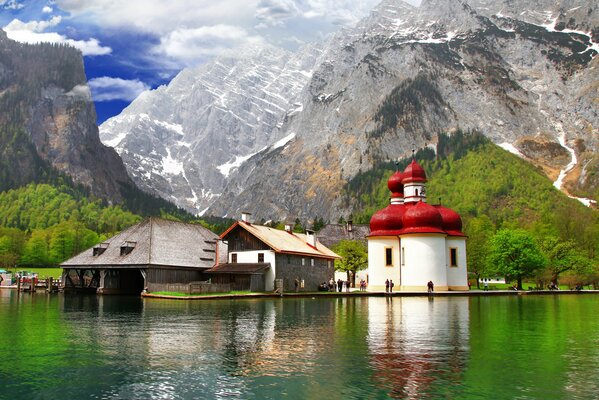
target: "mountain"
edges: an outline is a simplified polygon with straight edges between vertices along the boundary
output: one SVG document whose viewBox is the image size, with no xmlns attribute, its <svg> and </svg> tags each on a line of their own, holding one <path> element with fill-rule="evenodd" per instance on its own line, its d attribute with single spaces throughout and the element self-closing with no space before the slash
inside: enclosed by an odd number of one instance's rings
<svg viewBox="0 0 599 400">
<path fill-rule="evenodd" d="M 279 128 L 285 122 L 302 110 L 302 104 L 294 101 L 305 86 L 320 55 L 319 49 L 308 46 L 297 55 L 268 45 L 246 49 L 242 52 L 223 55 L 213 62 L 194 69 L 184 69 L 168 85 L 144 93 L 117 116 L 106 121 L 100 128 L 101 139 L 106 144 L 115 148 L 123 159 L 131 176 L 141 188 L 175 202 L 180 206 L 197 213 L 207 208 L 221 193 L 231 172 L 248 158 L 284 138 Z"/>
<path fill-rule="evenodd" d="M 487 14 L 465 1 L 427 0 L 417 8 L 398 1 L 384 1 L 355 29 L 338 34 L 325 51 L 324 59 L 332 61 L 321 64 L 300 96 L 304 110 L 281 129 L 297 134 L 284 148 L 268 151 L 247 161 L 209 211 L 217 214 L 251 210 L 259 217 L 273 215 L 307 218 L 318 216 L 329 218 L 348 213 L 340 196 L 347 181 L 361 171 L 368 170 L 378 163 L 408 154 L 411 147 L 433 146 L 438 132 L 450 132 L 458 128 L 479 130 L 496 143 L 512 149 L 516 148 L 526 157 L 542 166 L 550 177 L 557 180 L 559 174 L 571 161 L 570 149 L 578 159 L 578 175 L 583 187 L 597 187 L 597 97 L 597 43 L 588 34 L 553 31 L 558 22 L 551 20 L 552 26 L 541 26 L 518 19 L 521 13 L 512 16 Z M 578 5 L 585 8 L 585 21 L 572 28 L 583 30 L 589 25 L 596 26 L 598 8 L 589 8 L 587 2 L 579 1 Z M 547 15 L 561 15 L 546 2 Z M 594 170 L 583 170 L 595 164 Z M 518 2 L 522 10 L 526 2 Z"/>
<path fill-rule="evenodd" d="M 89 188 L 94 196 L 116 202 L 123 202 L 120 185 L 131 183 L 122 162 L 114 150 L 103 145 L 99 140 L 95 110 L 87 84 L 80 52 L 73 48 L 48 44 L 28 45 L 9 40 L 4 32 L 0 30 L 0 132 L 2 136 L 0 151 L 2 155 L 0 189 L 22 186 L 32 181 L 43 180 L 45 176 L 63 173 L 72 178 L 74 182 Z"/>
<path fill-rule="evenodd" d="M 218 132 L 205 122 L 195 121 L 225 142 L 211 141 L 210 152 L 221 155 L 219 161 L 201 164 L 185 174 L 173 167 L 168 181 L 185 180 L 195 173 L 198 184 L 185 198 L 194 199 L 218 166 L 236 166 L 210 194 L 219 194 L 201 205 L 212 215 L 236 215 L 242 210 L 253 212 L 255 218 L 316 218 L 334 219 L 353 210 L 341 195 L 352 178 L 385 162 L 409 154 L 412 148 L 435 148 L 439 133 L 459 130 L 478 130 L 496 143 L 538 166 L 554 181 L 556 187 L 576 196 L 599 197 L 598 113 L 599 7 L 598 1 L 506 0 L 423 0 L 418 8 L 399 0 L 385 0 L 354 28 L 342 30 L 324 43 L 288 55 L 300 64 L 313 65 L 303 84 L 298 80 L 288 104 L 298 104 L 290 116 L 281 110 L 279 124 L 268 137 L 262 129 L 250 129 L 239 136 L 244 107 L 226 109 L 235 123 Z M 162 179 L 154 175 L 183 160 L 167 140 L 156 142 L 138 138 L 124 130 L 119 134 L 139 143 L 153 143 L 163 170 L 142 163 L 132 164 L 123 156 L 129 169 L 149 178 L 148 187 Z M 213 85 L 197 91 L 190 78 L 183 91 L 196 97 L 208 96 L 214 104 L 220 98 Z M 189 73 L 201 78 L 206 72 L 220 68 L 219 61 Z M 221 84 L 233 76 L 240 80 L 244 75 L 231 65 L 228 75 L 221 73 Z M 232 87 L 239 96 L 247 96 L 257 85 Z M 257 57 L 250 63 L 267 68 L 273 64 L 269 59 Z M 159 120 L 150 107 L 145 107 L 146 118 Z M 255 137 L 259 145 L 246 147 L 247 137 Z M 239 58 L 234 65 L 246 65 L 248 60 Z M 152 104 L 160 105 L 167 100 L 162 96 Z M 243 146 L 229 146 L 241 139 Z M 186 121 L 168 121 L 184 126 Z M 189 103 L 181 100 L 179 108 Z M 195 114 L 204 113 L 195 107 Z M 183 142 L 190 143 L 190 134 Z"/>
<path fill-rule="evenodd" d="M 159 214 L 161 209 L 176 214 L 180 212 L 174 205 L 140 191 L 129 177 L 121 159 L 113 149 L 102 144 L 99 138 L 95 109 L 87 83 L 81 53 L 72 47 L 52 44 L 23 44 L 8 39 L 5 32 L 0 29 L 0 191 L 22 187 L 30 183 L 48 183 L 59 186 L 67 185 L 110 204 L 122 204 L 132 211 L 144 214 Z"/>
</svg>

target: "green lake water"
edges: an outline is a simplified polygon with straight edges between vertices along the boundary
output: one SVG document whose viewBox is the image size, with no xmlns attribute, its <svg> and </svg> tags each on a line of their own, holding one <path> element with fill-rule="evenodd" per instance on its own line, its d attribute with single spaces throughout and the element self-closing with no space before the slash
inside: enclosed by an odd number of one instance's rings
<svg viewBox="0 0 599 400">
<path fill-rule="evenodd" d="M 302 298 L 202 301 L 157 300 L 128 297 L 27 294 L 17 296 L 16 291 L 0 290 L 0 398 L 5 399 L 334 399 L 599 399 L 599 296 L 593 295 L 491 296 L 486 297 Z"/>
</svg>

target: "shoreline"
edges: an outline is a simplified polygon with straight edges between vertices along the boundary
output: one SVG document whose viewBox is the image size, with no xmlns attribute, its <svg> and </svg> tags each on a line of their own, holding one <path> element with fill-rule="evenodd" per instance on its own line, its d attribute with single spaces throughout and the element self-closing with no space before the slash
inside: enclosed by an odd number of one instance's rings
<svg viewBox="0 0 599 400">
<path fill-rule="evenodd" d="M 140 297 L 147 298 L 178 300 L 202 300 L 250 298 L 282 298 L 329 297 L 441 297 L 464 296 L 512 296 L 535 295 L 550 295 L 567 294 L 572 295 L 599 294 L 599 290 L 584 290 L 580 291 L 572 290 L 566 290 L 552 291 L 548 290 L 526 291 L 501 290 L 485 291 L 474 290 L 476 291 L 441 291 L 430 294 L 426 292 L 394 292 L 390 293 L 382 292 L 362 292 L 358 291 L 350 292 L 290 292 L 281 294 L 265 293 L 231 294 L 205 295 L 176 296 L 147 293 L 142 293 Z"/>
</svg>

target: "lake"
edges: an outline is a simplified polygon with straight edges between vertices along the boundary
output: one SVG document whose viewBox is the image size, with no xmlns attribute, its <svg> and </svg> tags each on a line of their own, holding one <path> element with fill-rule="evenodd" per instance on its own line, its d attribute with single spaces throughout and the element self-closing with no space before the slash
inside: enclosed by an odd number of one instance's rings
<svg viewBox="0 0 599 400">
<path fill-rule="evenodd" d="M 0 289 L 0 399 L 280 399 L 391 399 L 596 399 L 599 395 L 599 297 L 593 294 L 569 295 L 449 297 L 300 298 L 192 301 L 146 299 L 136 297 L 26 294 Z"/>
</svg>

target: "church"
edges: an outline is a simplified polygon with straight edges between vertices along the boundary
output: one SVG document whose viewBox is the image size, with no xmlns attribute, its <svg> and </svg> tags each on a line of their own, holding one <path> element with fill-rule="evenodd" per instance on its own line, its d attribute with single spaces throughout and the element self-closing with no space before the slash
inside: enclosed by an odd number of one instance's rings
<svg viewBox="0 0 599 400">
<path fill-rule="evenodd" d="M 462 221 L 460 215 L 455 211 L 440 205 L 431 205 L 426 202 L 426 174 L 423 168 L 413 159 L 403 172 L 397 171 L 388 179 L 388 187 L 391 192 L 390 204 L 385 208 L 376 212 L 370 220 L 370 234 L 368 238 L 368 263 L 369 291 L 385 290 L 385 283 L 388 279 L 394 283 L 393 290 L 408 291 L 427 291 L 427 282 L 432 281 L 435 289 L 440 291 L 455 290 L 468 290 L 466 256 L 466 236 L 462 231 Z"/>
</svg>

